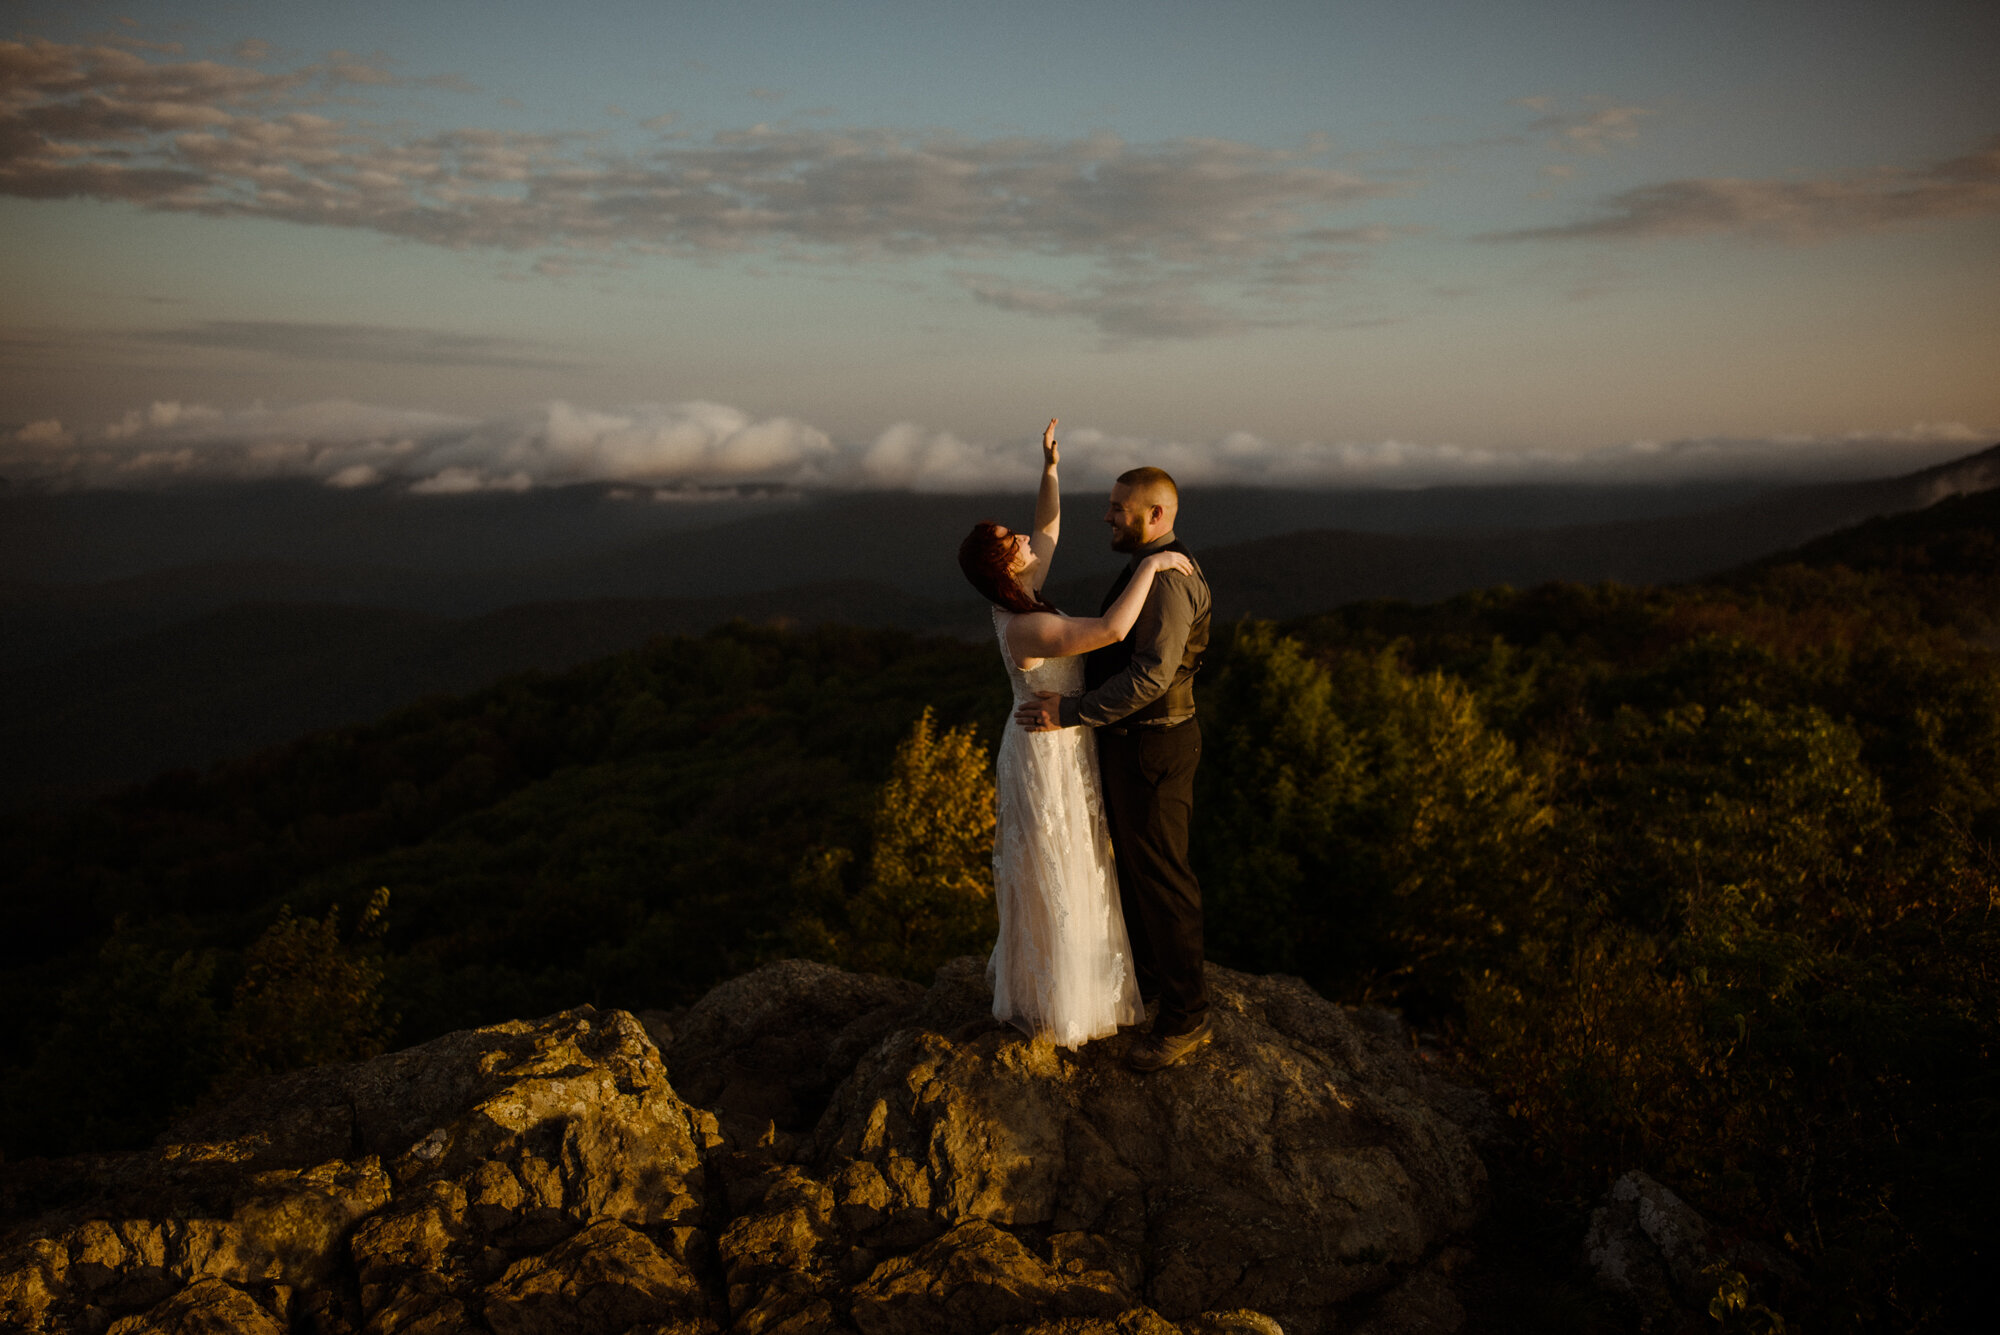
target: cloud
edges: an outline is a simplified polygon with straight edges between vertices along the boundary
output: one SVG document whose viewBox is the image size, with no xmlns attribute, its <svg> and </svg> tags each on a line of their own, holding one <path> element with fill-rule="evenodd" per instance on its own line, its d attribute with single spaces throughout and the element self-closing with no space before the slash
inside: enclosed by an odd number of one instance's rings
<svg viewBox="0 0 2000 1335">
<path fill-rule="evenodd" d="M 1606 99 L 1589 99 L 1589 109 L 1576 112 L 1558 112 L 1555 99 L 1543 95 L 1516 99 L 1516 104 L 1542 114 L 1527 128 L 1550 135 L 1551 145 L 1573 153 L 1604 154 L 1615 146 L 1631 142 L 1638 137 L 1638 123 L 1641 118 L 1656 114 L 1652 109 L 1631 105 L 1618 105 Z"/>
<path fill-rule="evenodd" d="M 1699 178 L 1665 182 L 1616 193 L 1603 201 L 1597 216 L 1559 225 L 1488 234 L 1478 239 L 1501 241 L 1590 239 L 1612 240 L 1726 234 L 1787 242 L 1812 242 L 1852 233 L 1880 231 L 1950 218 L 2000 215 L 2000 136 L 1995 136 L 1968 154 L 1915 168 L 1882 168 L 1866 173 L 1815 179 L 1773 179 Z"/>
<path fill-rule="evenodd" d="M 13 433 L 14 443 L 27 446 L 59 448 L 73 444 L 74 438 L 57 419 L 43 419 L 26 424 Z"/>
<path fill-rule="evenodd" d="M 1727 478 L 1807 478 L 1888 475 L 1957 457 L 1991 443 L 1998 435 L 1954 424 L 1920 424 L 1900 431 L 1756 438 L 1706 438 L 1620 442 L 1578 451 L 1462 445 L 1450 442 L 1376 441 L 1277 441 L 1242 430 L 1211 441 L 1174 441 L 1085 430 L 1072 431 L 1064 437 L 1066 473 L 1103 484 L 1127 469 L 1147 464 L 1164 467 L 1185 485 L 1230 485 L 1319 489 L 1542 482 L 1658 483 Z"/>
<path fill-rule="evenodd" d="M 331 400 L 281 408 L 255 407 L 231 411 L 173 401 L 159 401 L 94 431 L 66 431 L 60 422 L 35 423 L 0 441 L 0 469 L 60 487 L 134 487 L 181 481 L 220 482 L 304 478 L 343 488 L 396 482 L 421 495 L 615 480 L 648 485 L 833 484 L 846 465 L 825 433 L 788 417 L 757 419 L 733 407 L 701 401 L 602 412 L 556 401 L 530 412 L 477 419 Z"/>
<path fill-rule="evenodd" d="M 376 485 L 383 480 L 383 473 L 373 465 L 363 464 L 353 464 L 338 469 L 325 477 L 325 485 L 339 489 L 349 489 Z"/>
<path fill-rule="evenodd" d="M 1116 279 L 1139 267 L 1197 268 L 1205 280 L 1255 285 L 1255 265 L 1293 262 L 1329 246 L 1385 239 L 1390 233 L 1328 227 L 1329 214 L 1410 188 L 1322 165 L 1323 142 L 1293 152 L 1204 137 L 1136 145 L 1104 132 L 1075 139 L 752 126 L 697 141 L 664 137 L 625 153 L 594 137 L 467 128 L 422 135 L 323 114 L 330 89 L 440 83 L 396 76 L 382 59 L 344 55 L 287 72 L 211 61 L 153 61 L 110 46 L 0 42 L 0 193 L 35 199 L 90 197 L 159 210 L 353 228 L 449 247 L 712 255 L 750 250 L 880 260 L 943 254 L 1081 257 Z M 1050 313 L 1083 315 L 1126 337 L 1202 324 L 1140 314 L 1109 290 L 1095 303 Z"/>
<path fill-rule="evenodd" d="M 1131 279 L 1113 282 L 1092 280 L 1072 290 L 985 274 L 956 274 L 957 281 L 977 300 L 1000 309 L 1031 314 L 1081 316 L 1094 322 L 1113 343 L 1136 339 L 1195 339 L 1242 332 L 1256 323 L 1202 299 L 1194 282 L 1184 279 Z"/>
<path fill-rule="evenodd" d="M 905 489 L 935 492 L 1033 489 L 1040 454 L 1033 438 L 979 441 L 910 421 L 898 422 L 871 439 L 838 442 L 814 426 L 788 417 L 757 418 L 731 406 L 703 401 L 597 409 L 557 401 L 520 413 L 473 419 L 333 399 L 309 404 L 229 410 L 164 400 L 93 430 L 43 420 L 0 435 L 0 474 L 51 489 L 128 488 L 300 478 L 343 489 L 386 485 L 429 496 L 611 482 L 672 499 L 734 489 Z M 1950 423 L 1833 435 L 1633 441 L 1570 452 L 1407 441 L 1278 441 L 1243 430 L 1207 440 L 1172 440 L 1083 428 L 1063 432 L 1065 470 L 1072 487 L 1100 489 L 1125 470 L 1144 464 L 1165 467 L 1185 484 L 1320 488 L 1531 482 L 1665 482 L 1727 478 L 1811 478 L 1889 475 L 1964 455 L 1992 442 L 1996 433 Z"/>
<path fill-rule="evenodd" d="M 569 369 L 575 364 L 529 353 L 532 345 L 523 340 L 431 330 L 360 324 L 213 320 L 178 329 L 140 331 L 131 336 L 143 341 L 182 346 L 250 351 L 298 360 L 355 362 L 394 365 Z"/>
<path fill-rule="evenodd" d="M 201 405 L 184 404 L 178 401 L 156 401 L 146 410 L 129 410 L 122 419 L 106 426 L 101 434 L 108 442 L 138 438 L 142 433 L 165 433 L 177 428 L 192 428 L 198 425 L 205 430 L 217 428 L 223 417 L 219 412 Z"/>
<path fill-rule="evenodd" d="M 412 484 L 408 491 L 418 495 L 452 495 L 486 491 L 526 491 L 534 487 L 534 480 L 524 469 L 503 475 L 486 474 L 475 468 L 460 466 L 450 466 L 429 477 Z"/>
</svg>

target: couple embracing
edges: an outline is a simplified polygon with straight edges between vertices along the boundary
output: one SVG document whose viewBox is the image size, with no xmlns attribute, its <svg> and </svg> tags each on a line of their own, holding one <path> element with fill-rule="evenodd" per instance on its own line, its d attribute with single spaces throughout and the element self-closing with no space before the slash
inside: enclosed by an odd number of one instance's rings
<svg viewBox="0 0 2000 1335">
<path fill-rule="evenodd" d="M 1171 476 L 1153 467 L 1121 474 L 1105 514 L 1113 548 L 1133 558 L 1095 617 L 1067 617 L 1041 596 L 1060 533 L 1059 448 L 1052 419 L 1043 436 L 1043 467 L 1032 530 L 1020 533 L 988 521 L 975 526 L 960 548 L 960 567 L 988 601 L 1017 709 L 998 750 L 995 883 L 1000 932 L 988 966 L 996 1017 L 1069 1049 L 1142 1021 L 1147 1003 L 1160 1003 L 1152 1027 L 1128 1051 L 1127 1064 L 1147 1072 L 1177 1063 L 1212 1034 L 1204 976 L 1200 890 L 1187 856 L 1193 779 L 1201 748 L 1191 682 L 1209 638 L 1210 600 L 1207 583 L 1173 532 L 1179 496 Z"/>
</svg>

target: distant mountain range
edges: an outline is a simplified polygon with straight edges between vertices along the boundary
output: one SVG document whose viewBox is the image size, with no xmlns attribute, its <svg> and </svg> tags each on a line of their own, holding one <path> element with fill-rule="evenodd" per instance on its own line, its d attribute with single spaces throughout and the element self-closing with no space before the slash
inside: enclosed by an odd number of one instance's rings
<svg viewBox="0 0 2000 1335">
<path fill-rule="evenodd" d="M 832 494 L 651 501 L 619 488 L 575 487 L 524 493 L 419 498 L 388 491 L 359 494 L 287 483 L 194 491 L 0 496 L 0 670 L 41 664 L 243 602 L 338 603 L 470 616 L 521 603 L 610 598 L 711 600 L 834 581 L 877 583 L 947 605 L 967 599 L 953 556 L 962 533 L 979 517 L 1024 523 L 1033 502 L 1025 495 Z M 1531 486 L 1321 493 L 1234 489 L 1188 491 L 1188 535 L 1203 550 L 1305 530 L 1452 534 L 1702 513 L 1761 493 L 1752 483 L 1655 487 Z M 1071 495 L 1063 571 L 1097 581 L 1120 563 L 1102 541 L 1101 496 Z"/>
<path fill-rule="evenodd" d="M 371 551 L 411 565 L 327 564 L 327 536 L 308 532 L 287 550 L 282 526 L 260 511 L 256 541 L 195 543 L 214 559 L 87 582 L 21 578 L 84 568 L 92 525 L 114 518 L 163 536 L 228 519 L 224 499 L 154 497 L 166 521 L 129 496 L 54 513 L 67 498 L 7 498 L 9 520 L 24 516 L 54 551 L 37 567 L 17 528 L 0 547 L 0 688 L 10 707 L 0 729 L 0 790 L 17 797 L 84 792 L 239 753 L 320 727 L 370 718 L 430 693 L 464 691 L 516 671 L 562 669 L 669 634 L 696 633 L 730 619 L 887 625 L 974 638 L 987 633 L 984 607 L 963 586 L 951 554 L 975 517 L 1024 518 L 1025 497 L 871 494 L 813 500 L 759 497 L 717 505 L 703 528 L 683 505 L 662 521 L 608 495 L 501 500 L 485 510 L 440 510 L 442 528 L 466 530 L 478 561 L 419 532 L 424 513 L 389 499 L 350 513 L 286 489 L 263 497 L 293 519 L 349 515 L 344 543 L 377 531 Z M 1199 554 L 1222 616 L 1290 617 L 1365 599 L 1434 600 L 1479 587 L 1565 581 L 1673 582 L 1726 570 L 1861 522 L 2000 487 L 1999 447 L 1900 478 L 1791 487 L 1746 496 L 1747 488 L 1519 488 L 1328 494 L 1189 490 L 1181 529 Z M 1055 602 L 1090 612 L 1121 559 L 1104 549 L 1096 497 L 1071 498 Z M 504 528 L 539 516 L 561 521 L 537 538 L 544 559 L 504 566 Z M 131 564 L 148 549 L 130 536 L 113 561 Z M 1362 517 L 1375 532 L 1314 521 Z M 1610 522 L 1572 522 L 1594 504 Z"/>
<path fill-rule="evenodd" d="M 1647 583 L 1677 582 L 1725 570 L 1877 516 L 1923 509 L 1945 498 L 2000 488 L 2000 445 L 1973 456 L 1898 478 L 1788 488 L 1710 512 L 1616 522 L 1450 535 L 1397 535 L 1318 530 L 1262 539 L 1200 553 L 1218 604 L 1233 614 L 1269 618 L 1302 615 L 1368 598 L 1428 602 L 1494 584 L 1528 587 L 1552 581 Z M 1090 590 L 1081 581 L 1064 583 L 1058 603 L 1082 607 Z"/>
</svg>

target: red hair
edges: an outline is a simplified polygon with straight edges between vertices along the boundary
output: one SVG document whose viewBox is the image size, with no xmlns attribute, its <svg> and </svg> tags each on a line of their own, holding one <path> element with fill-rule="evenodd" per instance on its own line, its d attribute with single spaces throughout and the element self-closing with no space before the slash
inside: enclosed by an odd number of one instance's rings
<svg viewBox="0 0 2000 1335">
<path fill-rule="evenodd" d="M 1055 606 L 1025 588 L 1010 568 L 1014 548 L 1010 535 L 1002 537 L 1002 527 L 997 521 L 979 521 L 960 545 L 958 556 L 960 567 L 973 587 L 990 602 L 1013 612 L 1057 611 Z"/>
</svg>

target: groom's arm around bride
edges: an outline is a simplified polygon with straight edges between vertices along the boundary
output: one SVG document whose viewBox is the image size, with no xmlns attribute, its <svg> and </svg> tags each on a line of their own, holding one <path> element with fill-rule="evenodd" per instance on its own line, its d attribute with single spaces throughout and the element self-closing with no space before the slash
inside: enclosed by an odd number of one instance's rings
<svg viewBox="0 0 2000 1335">
<path fill-rule="evenodd" d="M 1092 652 L 1086 660 L 1084 695 L 1066 698 L 1045 694 L 1017 710 L 1016 723 L 1031 729 L 1083 725 L 1095 730 L 1102 783 L 1117 862 L 1121 900 L 1142 994 L 1161 1003 L 1151 1034 L 1132 1050 L 1133 1064 L 1149 1070 L 1178 1061 L 1209 1035 L 1204 977 L 1200 890 L 1187 856 L 1193 783 L 1201 747 L 1192 683 L 1208 641 L 1211 599 L 1198 565 L 1190 575 L 1158 575 L 1132 630 L 1123 641 Z M 1106 517 L 1114 548 L 1133 558 L 1104 599 L 1107 606 L 1125 588 L 1138 561 L 1157 551 L 1187 552 L 1174 533 L 1179 498 L 1173 479 L 1160 469 L 1141 468 L 1122 475 L 1113 489 Z"/>
</svg>

